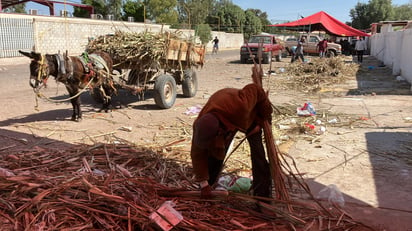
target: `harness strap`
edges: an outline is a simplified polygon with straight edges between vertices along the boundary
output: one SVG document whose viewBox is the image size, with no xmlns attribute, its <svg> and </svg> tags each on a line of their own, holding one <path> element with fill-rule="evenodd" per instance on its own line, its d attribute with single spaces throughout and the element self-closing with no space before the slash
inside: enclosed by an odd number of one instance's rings
<svg viewBox="0 0 412 231">
<path fill-rule="evenodd" d="M 59 54 L 57 54 L 58 65 L 60 62 L 59 68 L 59 72 L 60 70 L 61 74 L 65 75 L 66 73 L 65 59 L 64 59 L 63 55 Z"/>
<path fill-rule="evenodd" d="M 57 73 L 57 77 L 55 78 L 59 79 L 62 79 L 66 73 L 65 61 L 63 56 L 59 53 L 54 55 L 57 63 L 57 68 L 56 68 Z"/>
<path fill-rule="evenodd" d="M 65 59 L 67 60 L 66 64 L 67 62 L 67 68 L 68 74 L 67 79 L 71 79 L 73 76 L 73 63 L 70 57 L 66 55 L 65 54 Z"/>
</svg>

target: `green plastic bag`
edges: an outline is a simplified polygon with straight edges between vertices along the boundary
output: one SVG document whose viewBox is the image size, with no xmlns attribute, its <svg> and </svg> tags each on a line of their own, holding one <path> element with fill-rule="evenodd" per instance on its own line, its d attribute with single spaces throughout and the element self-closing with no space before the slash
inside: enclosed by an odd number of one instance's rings
<svg viewBox="0 0 412 231">
<path fill-rule="evenodd" d="M 250 188 L 251 188 L 252 182 L 250 178 L 242 177 L 241 177 L 237 179 L 232 186 L 228 188 L 228 191 L 230 191 L 238 193 L 245 193 L 249 192 Z"/>
</svg>

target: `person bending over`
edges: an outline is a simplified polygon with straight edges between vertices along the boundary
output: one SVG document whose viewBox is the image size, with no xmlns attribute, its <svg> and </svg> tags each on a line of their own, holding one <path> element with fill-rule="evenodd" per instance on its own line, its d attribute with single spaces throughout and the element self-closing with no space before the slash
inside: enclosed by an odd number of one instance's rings
<svg viewBox="0 0 412 231">
<path fill-rule="evenodd" d="M 193 124 L 193 133 L 191 151 L 191 156 L 194 175 L 201 188 L 201 198 L 211 198 L 212 188 L 217 181 L 223 166 L 224 159 L 231 143 L 237 131 L 245 133 L 250 147 L 251 155 L 253 181 L 252 183 L 253 195 L 264 197 L 271 197 L 272 182 L 269 164 L 266 158 L 265 151 L 262 140 L 262 129 L 264 121 L 271 122 L 272 106 L 263 88 L 255 84 L 248 84 L 243 89 L 228 88 L 222 89 L 213 94 L 202 109 L 197 118 Z"/>
</svg>

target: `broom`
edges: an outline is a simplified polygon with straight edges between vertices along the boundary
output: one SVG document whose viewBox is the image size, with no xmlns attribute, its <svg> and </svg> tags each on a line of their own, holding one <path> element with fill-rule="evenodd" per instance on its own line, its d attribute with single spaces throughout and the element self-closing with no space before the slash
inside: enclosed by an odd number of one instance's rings
<svg viewBox="0 0 412 231">
<path fill-rule="evenodd" d="M 266 120 L 263 125 L 263 129 L 265 140 L 266 148 L 270 166 L 272 178 L 274 182 L 275 188 L 275 193 L 276 199 L 284 201 L 290 201 L 289 193 L 286 187 L 285 180 L 285 174 L 282 170 L 281 164 L 279 156 L 280 153 L 278 148 L 275 143 L 270 123 Z M 263 72 L 259 57 L 259 65 L 257 65 L 255 61 L 252 70 L 252 79 L 254 83 L 262 87 L 262 82 Z M 292 210 L 291 206 L 288 206 L 289 210 Z"/>
</svg>

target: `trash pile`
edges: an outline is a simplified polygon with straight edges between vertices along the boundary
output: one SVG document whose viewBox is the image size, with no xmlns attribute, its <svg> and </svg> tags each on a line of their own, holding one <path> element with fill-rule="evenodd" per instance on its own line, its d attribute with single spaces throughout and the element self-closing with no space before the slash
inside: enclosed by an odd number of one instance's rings
<svg viewBox="0 0 412 231">
<path fill-rule="evenodd" d="M 247 194 L 230 192 L 221 198 L 210 200 L 200 200 L 198 190 L 191 183 L 191 170 L 185 162 L 164 158 L 163 154 L 149 149 L 122 144 L 116 145 L 96 144 L 92 146 L 76 146 L 65 149 L 55 149 L 36 147 L 14 153 L 3 151 L 0 163 L 0 184 L 2 190 L 0 204 L 0 224 L 3 230 L 83 230 L 87 229 L 112 230 L 168 230 L 172 228 L 176 230 L 243 230 L 247 229 L 264 230 L 288 230 L 292 227 L 296 230 L 309 230 L 334 229 L 345 230 L 356 227 L 370 229 L 354 221 L 337 206 L 326 208 L 311 196 L 307 200 L 273 201 L 269 204 L 260 202 Z M 256 208 L 257 203 L 269 212 L 264 213 Z"/>
<path fill-rule="evenodd" d="M 329 110 L 321 108 L 315 108 L 312 102 L 304 102 L 299 105 L 290 104 L 288 105 L 277 105 L 276 108 L 277 113 L 273 114 L 272 123 L 277 145 L 299 139 L 310 141 L 308 142 L 313 143 L 320 140 L 323 136 L 328 134 L 328 130 L 332 127 L 346 127 L 350 129 L 357 128 L 376 127 L 376 122 L 372 119 L 363 116 L 340 113 L 331 113 Z"/>
</svg>

